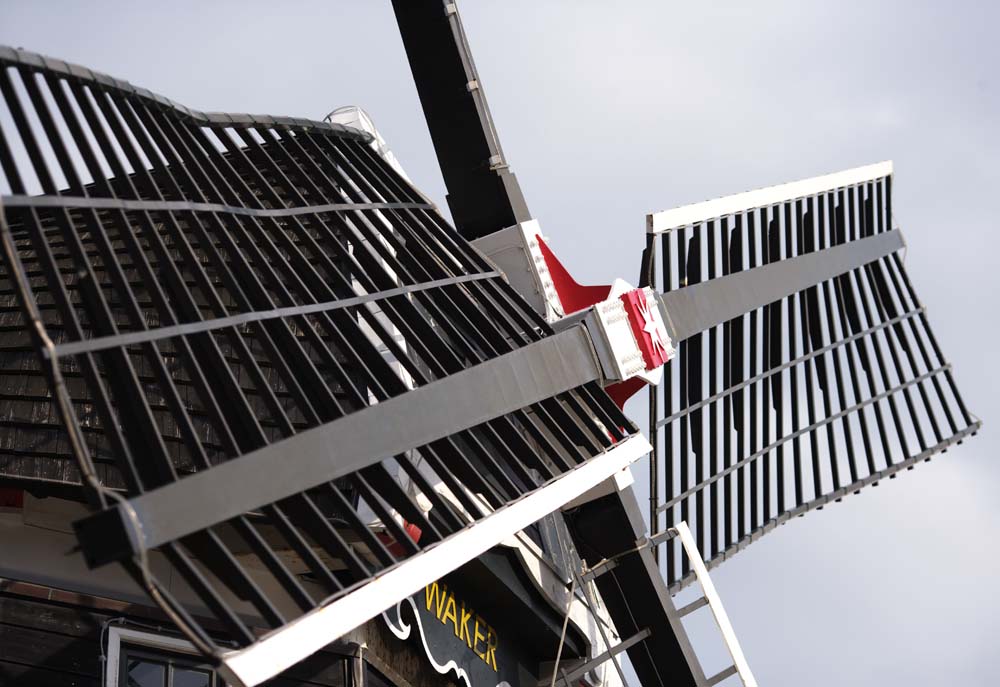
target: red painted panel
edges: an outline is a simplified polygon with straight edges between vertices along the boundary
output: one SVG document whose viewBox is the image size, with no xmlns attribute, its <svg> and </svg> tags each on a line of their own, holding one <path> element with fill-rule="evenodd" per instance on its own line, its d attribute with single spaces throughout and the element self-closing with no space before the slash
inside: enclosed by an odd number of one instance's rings
<svg viewBox="0 0 1000 687">
<path fill-rule="evenodd" d="M 544 241 L 539 234 L 537 238 L 542 255 L 545 260 L 564 311 L 566 315 L 585 309 L 606 299 L 610 290 L 610 285 L 585 286 L 575 281 Z"/>
</svg>

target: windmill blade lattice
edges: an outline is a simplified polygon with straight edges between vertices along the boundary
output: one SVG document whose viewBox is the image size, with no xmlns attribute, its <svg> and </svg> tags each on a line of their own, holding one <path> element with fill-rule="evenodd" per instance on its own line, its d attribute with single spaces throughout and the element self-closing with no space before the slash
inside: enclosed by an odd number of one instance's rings
<svg viewBox="0 0 1000 687">
<path fill-rule="evenodd" d="M 874 253 L 833 277 L 801 275 L 802 285 L 787 289 L 784 296 L 726 320 L 711 318 L 712 311 L 726 312 L 740 296 L 727 287 L 753 269 L 758 276 L 782 261 L 804 262 L 812 252 L 827 251 L 814 265 L 821 268 L 836 248 L 869 245 L 893 232 L 891 166 L 889 162 L 649 215 L 644 279 L 661 292 L 668 319 L 671 301 L 700 286 L 697 317 L 711 325 L 704 331 L 682 331 L 678 357 L 666 367 L 664 382 L 650 393 L 650 429 L 654 447 L 651 518 L 666 527 L 687 520 L 710 568 L 779 524 L 910 467 L 975 433 L 981 424 L 966 408 L 896 249 Z M 667 580 L 674 590 L 692 580 L 689 563 L 675 542 L 665 546 Z"/>
<path fill-rule="evenodd" d="M 94 513 L 75 524 L 84 555 L 93 567 L 119 561 L 204 655 L 227 670 L 233 684 L 257 684 L 614 475 L 645 452 L 647 443 L 597 384 L 600 374 L 583 328 L 557 335 L 371 146 L 364 132 L 310 120 L 196 112 L 103 74 L 23 51 L 0 47 L 0 292 L 2 298 L 0 473 L 23 461 L 69 497 L 88 502 Z M 196 614 L 174 595 L 178 584 L 193 592 L 202 607 Z"/>
</svg>

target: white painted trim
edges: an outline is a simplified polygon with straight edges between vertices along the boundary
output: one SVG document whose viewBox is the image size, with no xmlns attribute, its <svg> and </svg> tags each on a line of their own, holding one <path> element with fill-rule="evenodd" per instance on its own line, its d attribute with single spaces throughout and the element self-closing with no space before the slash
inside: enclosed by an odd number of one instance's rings
<svg viewBox="0 0 1000 687">
<path fill-rule="evenodd" d="M 227 680 L 242 687 L 252 687 L 278 674 L 358 626 L 378 615 L 385 609 L 477 556 L 623 469 L 651 450 L 649 442 L 641 435 L 634 435 L 616 447 L 584 463 L 545 486 L 507 505 L 369 582 L 357 590 L 331 603 L 316 609 L 244 649 L 225 654 L 220 668 Z"/>
<path fill-rule="evenodd" d="M 884 161 L 878 163 L 802 180 L 745 192 L 653 213 L 647 214 L 647 233 L 659 233 L 743 211 L 770 205 L 893 175 L 893 161 Z"/>
<path fill-rule="evenodd" d="M 634 478 L 630 469 L 624 469 L 580 496 L 565 504 L 562 508 L 564 510 L 570 510 L 580 506 L 588 502 L 608 495 L 614 493 L 618 493 L 634 484 Z"/>
<path fill-rule="evenodd" d="M 108 643 L 106 651 L 105 680 L 105 687 L 119 687 L 118 683 L 119 663 L 122 643 L 131 644 L 171 652 L 200 656 L 192 644 L 182 639 L 120 627 L 109 627 L 108 634 Z"/>
<path fill-rule="evenodd" d="M 529 302 L 535 310 L 544 316 L 549 323 L 554 322 L 565 315 L 548 266 L 541 251 L 539 240 L 544 241 L 538 221 L 533 219 L 500 230 L 471 241 L 472 245 L 486 256 L 505 276 L 509 284 Z"/>
</svg>

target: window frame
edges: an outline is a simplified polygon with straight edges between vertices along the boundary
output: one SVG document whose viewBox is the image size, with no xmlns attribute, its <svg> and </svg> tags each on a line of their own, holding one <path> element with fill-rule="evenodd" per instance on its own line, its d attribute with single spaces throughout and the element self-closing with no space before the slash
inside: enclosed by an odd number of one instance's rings
<svg viewBox="0 0 1000 687">
<path fill-rule="evenodd" d="M 183 639 L 122 627 L 109 627 L 106 653 L 107 659 L 105 670 L 105 676 L 104 687 L 120 687 L 121 660 L 123 644 L 135 646 L 141 650 L 160 651 L 175 655 L 191 656 L 195 661 L 201 661 L 202 657 L 191 643 Z M 225 684 L 216 671 L 212 669 L 220 684 Z M 166 655 L 163 660 L 170 660 Z"/>
</svg>

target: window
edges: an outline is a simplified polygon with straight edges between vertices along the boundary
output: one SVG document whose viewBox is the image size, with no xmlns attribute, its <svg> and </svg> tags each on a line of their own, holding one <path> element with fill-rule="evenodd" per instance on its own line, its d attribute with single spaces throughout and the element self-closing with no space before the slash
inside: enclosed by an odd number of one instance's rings
<svg viewBox="0 0 1000 687">
<path fill-rule="evenodd" d="M 209 665 L 200 660 L 191 644 L 180 639 L 122 628 L 110 628 L 109 633 L 105 687 L 224 687 L 222 680 Z"/>
<path fill-rule="evenodd" d="M 211 667 L 183 656 L 159 651 L 151 651 L 129 645 L 122 645 L 120 652 L 118 683 L 119 687 L 222 687 Z"/>
</svg>

